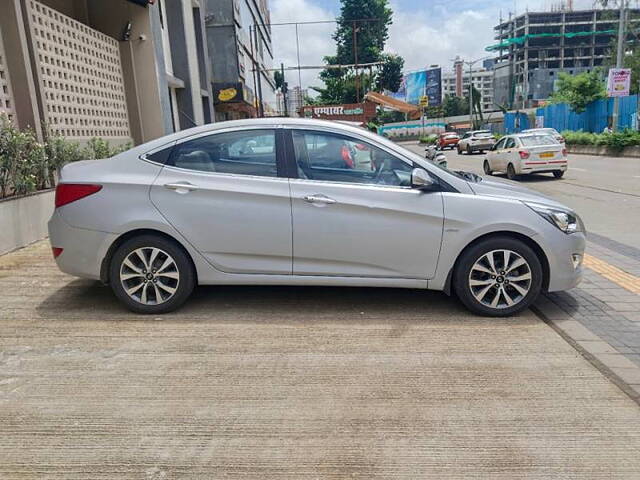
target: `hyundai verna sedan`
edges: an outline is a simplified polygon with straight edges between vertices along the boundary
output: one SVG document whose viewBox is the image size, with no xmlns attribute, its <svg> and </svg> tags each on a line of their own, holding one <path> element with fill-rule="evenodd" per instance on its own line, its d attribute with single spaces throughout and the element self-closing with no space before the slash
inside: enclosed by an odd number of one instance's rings
<svg viewBox="0 0 640 480">
<path fill-rule="evenodd" d="M 420 288 L 454 292 L 465 306 L 480 315 L 508 316 L 527 308 L 541 292 L 572 289 L 581 279 L 585 236 L 583 224 L 574 212 L 555 201 L 515 185 L 441 168 L 385 138 L 358 128 L 327 121 L 296 119 L 256 119 L 206 125 L 158 139 L 106 160 L 77 162 L 64 167 L 56 193 L 56 208 L 48 226 L 55 260 L 64 273 L 109 283 L 115 295 L 133 312 L 156 314 L 174 310 L 185 302 L 196 285 L 316 285 Z"/>
</svg>

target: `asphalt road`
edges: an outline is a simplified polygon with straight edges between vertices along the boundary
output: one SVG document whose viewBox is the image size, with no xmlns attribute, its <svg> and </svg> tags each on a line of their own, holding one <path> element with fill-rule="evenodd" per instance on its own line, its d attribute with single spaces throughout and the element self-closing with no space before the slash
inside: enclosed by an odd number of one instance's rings
<svg viewBox="0 0 640 480">
<path fill-rule="evenodd" d="M 556 179 L 550 174 L 524 176 L 518 181 L 525 186 L 553 197 L 576 210 L 584 220 L 587 230 L 628 245 L 640 248 L 640 158 L 619 158 L 569 154 L 569 170 L 562 179 Z M 450 168 L 483 174 L 482 166 L 485 155 L 478 153 L 471 155 L 459 155 L 454 151 L 446 150 L 446 154 Z M 424 147 L 414 143 L 406 143 L 404 146 L 423 155 Z M 496 177 L 508 181 L 502 174 Z"/>
<path fill-rule="evenodd" d="M 160 317 L 135 316 L 123 310 L 108 289 L 95 282 L 74 279 L 59 272 L 52 261 L 48 243 L 44 241 L 0 258 L 0 478 L 5 479 L 302 479 L 559 479 L 640 479 L 640 408 L 531 311 L 512 319 L 476 318 L 442 293 L 413 290 L 243 287 L 200 287 L 193 299 L 180 312 Z"/>
</svg>

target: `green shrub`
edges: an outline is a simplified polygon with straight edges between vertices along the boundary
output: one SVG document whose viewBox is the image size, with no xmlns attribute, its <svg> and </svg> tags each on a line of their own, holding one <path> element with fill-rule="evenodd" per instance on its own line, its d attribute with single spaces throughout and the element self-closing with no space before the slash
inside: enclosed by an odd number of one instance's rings
<svg viewBox="0 0 640 480">
<path fill-rule="evenodd" d="M 580 131 L 567 131 L 561 132 L 567 145 L 582 145 L 605 146 L 615 151 L 620 151 L 626 147 L 640 145 L 640 132 L 628 129 L 619 132 L 609 133 L 592 133 Z"/>
<path fill-rule="evenodd" d="M 130 148 L 130 144 L 113 147 L 105 140 L 98 138 L 91 139 L 85 148 L 81 148 L 79 143 L 67 140 L 62 137 L 49 134 L 45 143 L 38 142 L 35 133 L 30 130 L 21 131 L 13 125 L 6 115 L 0 115 L 0 198 L 16 195 L 22 195 L 35 191 L 54 187 L 58 176 L 63 166 L 69 163 L 85 159 L 97 159 L 111 157 Z"/>
<path fill-rule="evenodd" d="M 419 139 L 419 143 L 424 144 L 431 145 L 436 143 L 438 138 L 438 136 L 433 134 L 431 135 L 421 136 Z"/>
</svg>

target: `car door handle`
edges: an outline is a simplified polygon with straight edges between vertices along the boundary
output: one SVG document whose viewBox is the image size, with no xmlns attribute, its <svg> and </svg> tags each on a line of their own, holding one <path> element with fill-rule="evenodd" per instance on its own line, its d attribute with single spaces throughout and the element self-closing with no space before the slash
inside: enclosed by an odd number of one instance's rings
<svg viewBox="0 0 640 480">
<path fill-rule="evenodd" d="M 308 195 L 303 197 L 303 200 L 309 203 L 315 203 L 328 205 L 337 203 L 337 201 L 336 200 L 326 196 L 319 194 L 315 194 L 317 195 Z"/>
<path fill-rule="evenodd" d="M 174 190 L 179 193 L 186 193 L 190 191 L 194 191 L 199 189 L 199 187 L 190 183 L 186 182 L 180 182 L 176 183 L 169 183 L 164 185 L 165 188 L 172 190 Z"/>
</svg>

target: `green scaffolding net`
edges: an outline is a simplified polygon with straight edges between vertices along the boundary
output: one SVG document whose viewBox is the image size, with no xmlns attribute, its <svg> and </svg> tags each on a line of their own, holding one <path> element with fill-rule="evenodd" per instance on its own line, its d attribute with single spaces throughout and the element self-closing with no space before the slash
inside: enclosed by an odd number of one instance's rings
<svg viewBox="0 0 640 480">
<path fill-rule="evenodd" d="M 512 45 L 523 45 L 528 39 L 537 38 L 555 38 L 561 37 L 570 38 L 595 35 L 600 34 L 615 34 L 617 30 L 605 30 L 601 31 L 570 32 L 563 33 L 549 33 L 529 34 L 517 37 L 507 39 L 498 44 L 492 45 L 485 48 L 486 51 L 494 51 L 507 48 Z"/>
</svg>

